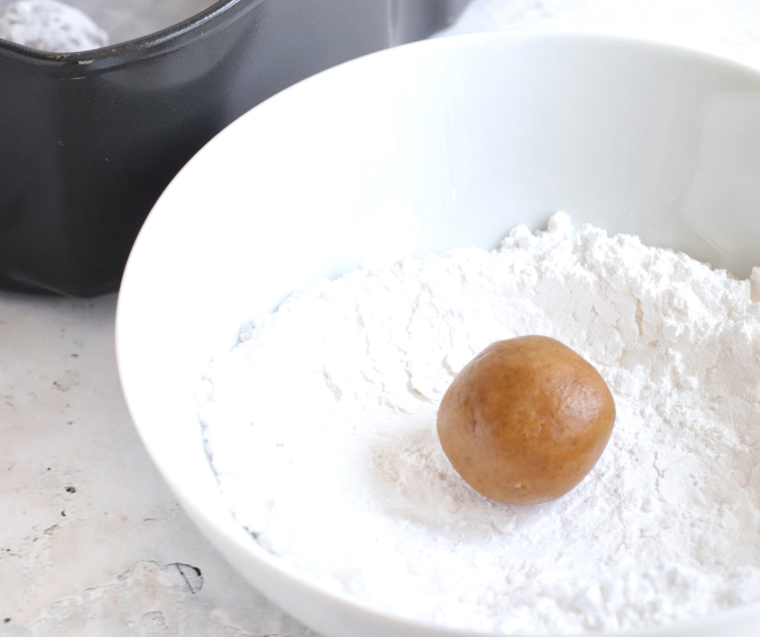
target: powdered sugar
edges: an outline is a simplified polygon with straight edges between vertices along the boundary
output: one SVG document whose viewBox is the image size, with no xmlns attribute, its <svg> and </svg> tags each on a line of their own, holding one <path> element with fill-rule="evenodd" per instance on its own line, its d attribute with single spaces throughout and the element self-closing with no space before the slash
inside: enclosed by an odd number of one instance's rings
<svg viewBox="0 0 760 637">
<path fill-rule="evenodd" d="M 21 0 L 8 6 L 0 15 L 0 37 L 15 43 L 50 52 L 75 52 L 99 48 L 108 45 L 108 35 L 80 10 L 56 0 Z"/>
<path fill-rule="evenodd" d="M 533 234 L 524 227 L 514 229 L 497 252 L 466 248 L 377 271 L 360 270 L 292 296 L 276 312 L 243 331 L 244 342 L 212 363 L 197 392 L 208 450 L 223 493 L 238 520 L 271 552 L 325 588 L 354 595 L 377 607 L 448 626 L 508 633 L 578 633 L 646 626 L 688 618 L 760 598 L 760 354 L 760 307 L 751 301 L 750 284 L 670 251 L 645 247 L 634 237 L 614 236 L 588 226 L 573 235 L 568 217 L 556 214 L 547 231 Z M 449 382 L 468 360 L 492 341 L 526 334 L 542 334 L 562 340 L 596 366 L 615 395 L 618 417 L 610 443 L 596 467 L 572 493 L 550 504 L 520 507 L 494 503 L 471 490 L 451 468 L 434 433 L 437 406 Z"/>
</svg>

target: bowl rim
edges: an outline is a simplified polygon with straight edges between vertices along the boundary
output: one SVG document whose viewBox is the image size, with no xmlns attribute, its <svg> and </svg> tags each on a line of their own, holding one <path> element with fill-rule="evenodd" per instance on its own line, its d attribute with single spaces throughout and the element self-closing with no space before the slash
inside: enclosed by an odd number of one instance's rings
<svg viewBox="0 0 760 637">
<path fill-rule="evenodd" d="M 263 0 L 219 0 L 207 8 L 179 22 L 155 32 L 116 44 L 89 50 L 73 52 L 46 52 L 0 38 L 0 62 L 9 61 L 40 67 L 58 69 L 65 66 L 76 66 L 79 74 L 107 67 L 117 66 L 156 55 L 167 53 L 182 47 L 224 26 L 242 13 L 265 1 Z"/>
<path fill-rule="evenodd" d="M 715 66 L 752 73 L 760 77 L 760 69 L 732 59 L 686 46 L 653 39 L 585 31 L 524 31 L 471 33 L 416 42 L 374 53 L 343 63 L 303 80 L 265 100 L 262 104 L 281 99 L 283 95 L 299 91 L 301 85 L 320 81 L 321 76 L 347 66 L 360 65 L 365 58 L 396 55 L 403 49 L 444 46 L 458 46 L 465 41 L 526 40 L 554 40 L 603 42 L 609 45 L 638 47 L 661 52 L 667 55 L 684 56 Z M 266 566 L 277 571 L 311 593 L 365 614 L 372 615 L 394 625 L 418 629 L 447 631 L 445 634 L 478 637 L 497 637 L 500 633 L 446 626 L 423 620 L 394 614 L 357 597 L 341 591 L 329 590 L 312 581 L 290 565 L 285 564 L 254 541 L 254 547 L 241 545 L 236 536 L 216 520 L 206 518 L 206 522 L 219 534 L 242 550 L 250 553 Z M 757 617 L 760 612 L 760 599 L 672 623 L 597 633 L 601 637 L 683 637 L 696 628 L 720 630 L 729 618 L 736 619 L 746 616 Z M 143 435 L 144 427 L 138 424 L 132 406 L 134 391 L 122 361 L 124 343 L 119 334 L 125 331 L 127 303 L 122 300 L 132 296 L 131 275 L 137 267 L 131 253 L 122 283 L 127 280 L 128 295 L 119 294 L 116 312 L 115 349 L 120 380 L 129 410 L 142 441 L 162 476 L 182 503 L 184 510 L 195 508 L 189 493 L 167 473 L 153 454 L 151 446 Z M 195 155 L 189 164 L 199 164 L 198 155 L 207 155 L 206 147 L 213 144 L 220 135 L 229 137 L 241 126 L 240 119 L 251 117 L 249 112 L 215 136 Z M 134 245 L 141 245 L 150 231 L 152 210 Z M 235 524 L 245 533 L 249 534 L 236 519 Z M 159 208 L 164 194 L 153 208 Z M 165 215 L 163 207 L 158 215 Z M 536 633 L 535 637 L 545 637 Z M 186 164 L 181 173 L 187 170 Z"/>
</svg>

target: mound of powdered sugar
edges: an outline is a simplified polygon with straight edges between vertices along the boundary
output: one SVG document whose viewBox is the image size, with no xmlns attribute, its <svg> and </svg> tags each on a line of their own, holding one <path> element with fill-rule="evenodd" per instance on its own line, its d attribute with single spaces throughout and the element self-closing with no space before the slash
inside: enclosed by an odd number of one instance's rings
<svg viewBox="0 0 760 637">
<path fill-rule="evenodd" d="M 108 46 L 108 34 L 81 11 L 57 0 L 21 0 L 8 6 L 0 15 L 0 37 L 9 41 L 47 52 L 74 52 L 88 50 Z"/>
<path fill-rule="evenodd" d="M 522 225 L 511 232 L 499 250 L 461 249 L 377 271 L 359 270 L 291 296 L 277 312 L 242 330 L 240 346 L 214 360 L 196 392 L 208 450 L 222 492 L 237 519 L 272 553 L 319 585 L 353 595 L 378 608 L 451 627 L 500 632 L 573 634 L 660 625 L 760 599 L 760 306 L 752 302 L 750 284 L 671 251 L 645 247 L 635 236 L 613 236 L 588 225 L 574 235 L 567 215 L 553 216 L 547 231 L 533 234 Z M 434 427 L 439 400 L 456 373 L 489 342 L 526 334 L 542 334 L 559 339 L 593 363 L 613 391 L 618 417 L 610 443 L 596 467 L 575 490 L 555 502 L 533 506 L 511 506 L 490 501 L 470 489 L 450 466 L 439 445 Z"/>
</svg>

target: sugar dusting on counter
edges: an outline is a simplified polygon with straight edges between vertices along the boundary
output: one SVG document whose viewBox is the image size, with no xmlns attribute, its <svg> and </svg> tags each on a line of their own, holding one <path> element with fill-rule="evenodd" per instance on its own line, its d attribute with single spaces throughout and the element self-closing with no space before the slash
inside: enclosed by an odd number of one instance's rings
<svg viewBox="0 0 760 637">
<path fill-rule="evenodd" d="M 751 284 L 671 251 L 645 247 L 635 236 L 611 236 L 589 225 L 574 234 L 568 216 L 557 214 L 543 233 L 517 227 L 494 252 L 471 248 L 404 262 L 384 270 L 359 270 L 293 295 L 274 313 L 243 329 L 240 346 L 214 360 L 196 391 L 209 454 L 222 491 L 237 519 L 272 553 L 316 583 L 408 617 L 471 630 L 570 634 L 661 625 L 760 599 L 760 322 L 760 305 L 751 302 Z M 442 395 L 457 372 L 489 342 L 526 334 L 541 334 L 559 339 L 594 364 L 612 390 L 619 415 L 607 450 L 586 479 L 567 496 L 547 504 L 520 507 L 491 502 L 470 489 L 448 464 L 435 433 L 436 411 Z"/>
</svg>

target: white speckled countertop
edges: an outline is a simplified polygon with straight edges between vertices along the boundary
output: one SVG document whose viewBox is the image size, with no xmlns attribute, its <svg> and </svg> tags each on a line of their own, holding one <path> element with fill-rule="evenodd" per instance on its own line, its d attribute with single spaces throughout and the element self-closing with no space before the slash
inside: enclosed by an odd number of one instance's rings
<svg viewBox="0 0 760 637">
<path fill-rule="evenodd" d="M 239 637 L 291 637 L 314 634 L 275 607 L 233 572 L 189 522 L 154 468 L 132 426 L 121 394 L 114 355 L 115 295 L 85 300 L 0 294 L 0 521 L 0 636 L 113 637 L 140 635 Z M 748 0 L 476 0 L 448 34 L 507 28 L 589 30 L 647 37 L 695 47 L 760 67 L 760 3 Z"/>
</svg>

